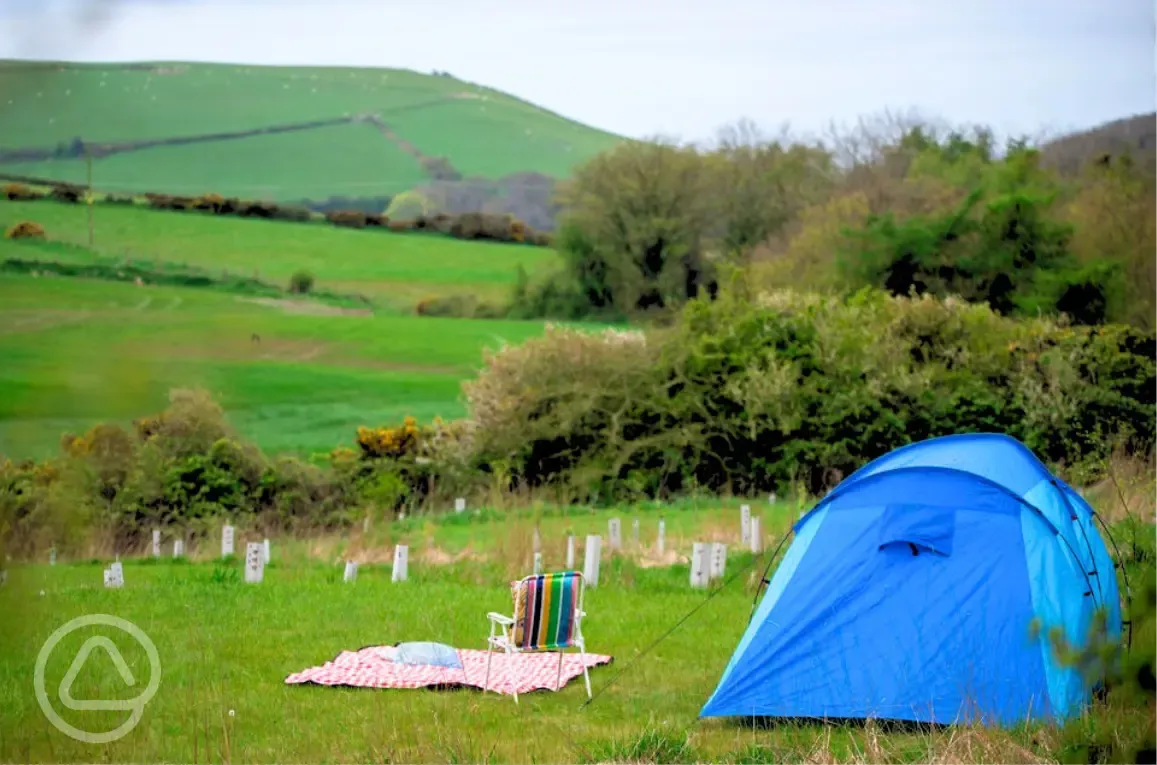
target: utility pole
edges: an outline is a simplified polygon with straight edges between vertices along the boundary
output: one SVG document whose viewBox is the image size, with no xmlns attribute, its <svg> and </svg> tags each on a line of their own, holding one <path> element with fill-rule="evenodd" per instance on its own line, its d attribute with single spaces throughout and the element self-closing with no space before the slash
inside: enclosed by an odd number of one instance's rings
<svg viewBox="0 0 1157 765">
<path fill-rule="evenodd" d="M 86 201 L 88 209 L 88 244 L 90 249 L 94 249 L 94 214 L 93 205 L 94 201 L 93 196 L 93 179 L 92 156 L 86 143 L 84 145 L 86 161 L 87 177 L 87 188 Z"/>
</svg>

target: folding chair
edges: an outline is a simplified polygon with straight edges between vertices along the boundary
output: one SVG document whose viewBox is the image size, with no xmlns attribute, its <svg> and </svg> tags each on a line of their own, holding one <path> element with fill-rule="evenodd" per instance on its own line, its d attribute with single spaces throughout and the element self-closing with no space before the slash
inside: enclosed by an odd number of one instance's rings
<svg viewBox="0 0 1157 765">
<path fill-rule="evenodd" d="M 585 644 L 581 631 L 583 612 L 583 578 L 580 572 L 569 571 L 528 576 L 511 584 L 514 605 L 512 617 L 490 611 L 487 616 L 490 623 L 490 632 L 487 643 L 487 671 L 483 692 L 489 690 L 491 657 L 494 650 L 501 650 L 508 656 L 532 652 L 559 652 L 559 661 L 555 692 L 560 689 L 564 648 L 577 648 L 583 661 L 583 672 L 588 698 L 591 697 L 591 685 L 585 659 Z M 518 693 L 514 691 L 514 701 L 518 704 Z"/>
</svg>

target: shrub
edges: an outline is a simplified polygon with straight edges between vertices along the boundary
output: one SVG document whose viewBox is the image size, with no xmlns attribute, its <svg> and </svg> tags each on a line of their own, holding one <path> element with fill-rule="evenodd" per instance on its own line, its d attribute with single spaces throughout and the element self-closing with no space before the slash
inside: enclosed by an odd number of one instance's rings
<svg viewBox="0 0 1157 765">
<path fill-rule="evenodd" d="M 82 188 L 69 184 L 59 184 L 53 186 L 50 192 L 50 196 L 55 200 L 73 204 L 78 203 L 84 198 L 85 193 Z"/>
<path fill-rule="evenodd" d="M 203 203 L 199 202 L 198 198 L 155 193 L 145 193 L 146 203 L 151 207 L 155 209 L 175 211 L 186 211 L 192 209 L 197 209 L 197 205 Z"/>
<path fill-rule="evenodd" d="M 446 296 L 426 298 L 418 302 L 415 307 L 415 314 L 425 316 L 464 318 L 474 318 L 479 304 L 477 298 L 472 295 L 455 294 Z"/>
<path fill-rule="evenodd" d="M 594 491 L 598 482 L 607 465 L 633 449 L 647 446 L 648 434 L 636 428 L 637 417 L 646 415 L 648 397 L 667 396 L 655 371 L 655 350 L 642 333 L 611 330 L 592 332 L 548 326 L 545 335 L 518 346 L 508 346 L 496 353 L 486 352 L 482 374 L 462 385 L 475 429 L 475 455 L 484 469 L 499 463 L 509 465 L 514 479 L 536 486 L 561 479 Z"/>
<path fill-rule="evenodd" d="M 270 505 L 278 526 L 288 528 L 328 529 L 350 521 L 353 516 L 349 487 L 318 466 L 306 463 L 292 457 L 281 457 L 268 467 L 261 481 L 262 492 L 270 496 Z"/>
<path fill-rule="evenodd" d="M 100 512 L 95 496 L 86 490 L 83 473 L 75 470 L 67 460 L 48 460 L 40 463 L 26 462 L 17 463 L 0 457 L 0 554 L 15 556 L 30 556 L 40 554 L 52 544 L 61 550 L 75 549 L 90 531 Z"/>
<path fill-rule="evenodd" d="M 359 452 L 355 455 L 339 449 L 331 457 L 337 471 L 346 476 L 346 480 L 358 486 L 363 497 L 396 510 L 403 501 L 411 506 L 417 505 L 439 488 L 444 493 L 468 483 L 470 473 L 466 460 L 469 453 L 473 428 L 471 423 L 460 421 L 448 424 L 436 417 L 429 425 L 421 426 L 414 417 L 407 416 L 400 425 L 392 427 L 359 428 L 355 437 Z"/>
<path fill-rule="evenodd" d="M 293 222 L 307 222 L 313 219 L 313 213 L 307 208 L 299 205 L 280 205 L 273 212 L 272 217 L 277 220 Z"/>
<path fill-rule="evenodd" d="M 332 224 L 336 226 L 363 229 L 367 223 L 367 217 L 364 212 L 353 210 L 337 210 L 326 213 L 326 219 Z"/>
<path fill-rule="evenodd" d="M 439 156 L 435 157 L 426 156 L 420 160 L 420 164 L 424 172 L 431 178 L 438 181 L 460 181 L 463 177 L 462 173 L 452 166 L 448 158 Z"/>
<path fill-rule="evenodd" d="M 418 451 L 422 434 L 414 417 L 408 415 L 398 427 L 358 428 L 356 435 L 356 442 L 365 458 L 395 458 L 416 456 Z"/>
<path fill-rule="evenodd" d="M 388 219 L 384 214 L 370 213 L 365 213 L 365 222 L 367 227 L 385 227 L 388 223 Z"/>
<path fill-rule="evenodd" d="M 192 208 L 197 210 L 219 214 L 225 202 L 224 198 L 220 195 L 215 193 L 209 193 L 196 198 L 192 201 Z"/>
<path fill-rule="evenodd" d="M 394 219 L 412 220 L 432 213 L 433 207 L 429 199 L 419 192 L 415 191 L 406 191 L 393 197 L 384 212 L 389 218 Z"/>
<path fill-rule="evenodd" d="M 5 234 L 6 238 L 11 239 L 46 239 L 46 234 L 45 230 L 41 224 L 30 221 L 22 221 L 8 228 Z"/>
<path fill-rule="evenodd" d="M 474 212 L 459 214 L 451 225 L 450 232 L 452 236 L 462 239 L 477 239 L 487 237 L 492 232 L 493 228 L 486 219 L 490 217 L 481 213 Z"/>
<path fill-rule="evenodd" d="M 529 232 L 526 225 L 512 216 L 472 212 L 462 214 L 453 219 L 448 233 L 457 238 L 472 240 L 487 240 L 509 242 L 524 242 Z"/>
<path fill-rule="evenodd" d="M 429 215 L 422 215 L 413 220 L 413 226 L 414 230 L 429 231 L 444 234 L 451 234 L 456 221 L 454 216 L 442 212 Z"/>
<path fill-rule="evenodd" d="M 10 201 L 32 201 L 44 198 L 44 194 L 37 191 L 23 184 L 17 183 L 8 183 L 3 188 L 3 196 Z"/>
<path fill-rule="evenodd" d="M 529 230 L 525 223 L 519 220 L 512 218 L 509 222 L 508 230 L 510 241 L 521 243 L 527 241 Z"/>
<path fill-rule="evenodd" d="M 386 225 L 391 232 L 405 232 L 415 229 L 414 220 L 386 218 Z"/>
<path fill-rule="evenodd" d="M 274 218 L 280 208 L 273 202 L 251 201 L 242 200 L 238 202 L 237 214 L 242 217 L 253 217 L 265 219 L 269 219 Z"/>
<path fill-rule="evenodd" d="M 545 272 L 532 281 L 520 267 L 519 277 L 511 291 L 507 313 L 511 318 L 526 319 L 582 320 L 593 319 L 615 322 L 625 321 L 625 315 L 608 305 L 598 306 L 573 278 L 570 273 L 562 269 Z"/>
<path fill-rule="evenodd" d="M 126 206 L 136 204 L 133 196 L 126 194 L 108 193 L 104 198 L 104 203 L 111 205 L 122 205 Z"/>
<path fill-rule="evenodd" d="M 297 271 L 291 276 L 289 286 L 289 291 L 293 294 L 305 295 L 311 292 L 315 283 L 315 279 L 312 273 L 305 271 Z"/>
</svg>

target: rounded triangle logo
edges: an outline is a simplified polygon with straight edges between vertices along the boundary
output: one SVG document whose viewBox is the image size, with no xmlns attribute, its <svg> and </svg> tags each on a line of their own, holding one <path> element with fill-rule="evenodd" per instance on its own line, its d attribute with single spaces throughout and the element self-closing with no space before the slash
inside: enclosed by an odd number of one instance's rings
<svg viewBox="0 0 1157 765">
<path fill-rule="evenodd" d="M 44 714 L 57 729 L 76 740 L 94 744 L 108 743 L 124 737 L 139 723 L 145 706 L 157 692 L 161 678 L 161 667 L 156 646 L 140 628 L 125 619 L 105 614 L 93 614 L 79 617 L 68 622 L 52 633 L 39 652 L 34 671 L 34 686 L 37 699 Z M 111 731 L 93 733 L 79 729 L 62 719 L 52 705 L 45 686 L 45 672 L 48 659 L 56 645 L 66 636 L 79 629 L 92 625 L 105 625 L 126 632 L 142 645 L 149 659 L 150 667 L 148 683 L 140 695 L 132 699 L 100 700 L 78 700 L 72 696 L 72 685 L 81 669 L 94 651 L 102 650 L 112 662 L 121 678 L 130 687 L 136 687 L 137 681 L 114 642 L 105 636 L 94 636 L 85 641 L 59 685 L 58 694 L 61 704 L 70 710 L 130 711 L 129 719 Z"/>
</svg>

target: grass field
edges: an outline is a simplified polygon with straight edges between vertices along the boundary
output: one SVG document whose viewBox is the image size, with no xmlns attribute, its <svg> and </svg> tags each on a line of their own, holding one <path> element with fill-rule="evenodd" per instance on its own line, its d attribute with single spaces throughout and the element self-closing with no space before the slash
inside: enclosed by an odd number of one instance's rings
<svg viewBox="0 0 1157 765">
<path fill-rule="evenodd" d="M 15 456 L 45 455 L 55 448 L 63 431 L 80 431 L 105 418 L 128 419 L 163 409 L 169 388 L 202 384 L 217 393 L 241 432 L 269 450 L 306 453 L 349 442 L 356 426 L 398 421 L 403 415 L 457 417 L 464 413 L 458 386 L 480 366 L 483 349 L 541 334 L 542 322 L 451 320 L 409 315 L 416 300 L 459 292 L 501 302 L 521 265 L 531 273 L 553 262 L 554 251 L 530 246 L 467 242 L 434 235 L 340 229 L 325 225 L 249 220 L 99 205 L 94 208 L 97 253 L 101 256 L 174 263 L 250 275 L 284 286 L 293 272 L 304 269 L 317 276 L 317 288 L 368 295 L 375 303 L 374 316 L 354 315 L 311 303 L 268 303 L 208 290 L 15 275 L 0 275 L 0 279 L 0 452 Z M 42 201 L 29 203 L 0 202 L 0 229 L 24 219 L 41 223 L 50 234 L 48 246 L 0 239 L 0 257 L 86 261 L 93 256 L 86 250 L 52 246 L 52 242 L 88 244 L 87 208 Z"/>
<path fill-rule="evenodd" d="M 722 720 L 697 720 L 750 616 L 757 561 L 749 554 L 730 554 L 725 578 L 736 577 L 704 606 L 708 593 L 689 588 L 686 562 L 654 568 L 630 540 L 630 518 L 642 519 L 642 548 L 653 547 L 657 518 L 666 517 L 668 548 L 685 556 L 693 540 L 738 540 L 738 513 L 733 505 L 684 503 L 677 507 L 623 509 L 624 553 L 603 555 L 599 588 L 588 590 L 584 628 L 589 651 L 613 655 L 614 664 L 591 671 L 596 694 L 626 670 L 587 708 L 581 678 L 557 693 L 523 695 L 518 706 L 508 697 L 471 691 L 363 690 L 283 685 L 286 675 L 365 646 L 428 639 L 463 648 L 484 648 L 488 611 L 509 612 L 508 578 L 527 573 L 534 513 L 454 516 L 440 522 L 411 520 L 332 542 L 274 542 L 273 562 L 258 586 L 239 581 L 241 565 L 125 559 L 125 588 L 119 591 L 102 588 L 100 562 L 18 566 L 0 593 L 0 610 L 19 617 L 0 636 L 0 759 L 30 761 L 607 762 L 750 762 L 863 760 L 928 761 L 934 749 L 951 757 L 952 734 L 895 734 L 805 726 L 755 730 Z M 120 741 L 99 745 L 77 743 L 50 726 L 33 697 L 33 667 L 40 648 L 55 629 L 77 615 L 107 613 L 134 622 L 157 644 L 162 681 L 137 728 Z M 55 691 L 84 639 L 107 633 L 124 655 L 139 685 L 130 691 L 97 652 L 77 677 L 76 699 L 134 697 L 148 678 L 148 659 L 123 633 L 84 629 L 72 634 L 53 650 L 46 672 L 48 694 L 67 722 L 94 731 L 110 730 L 126 718 L 126 713 L 63 711 Z M 583 533 L 605 533 L 610 511 L 577 510 L 540 518 L 547 569 L 561 568 L 564 532 Z M 390 583 L 391 544 L 401 541 L 411 547 L 410 581 Z M 785 531 L 796 510 L 782 506 L 756 508 L 765 518 L 769 544 Z M 1008 742 L 989 754 L 991 762 L 1033 759 L 1029 737 L 1024 747 Z M 341 583 L 341 560 L 361 561 L 356 583 Z M 701 604 L 703 608 L 645 656 L 641 652 Z M 260 538 L 239 528 L 238 543 Z M 1047 731 L 1030 738 L 1042 745 L 1051 742 Z M 447 551 L 469 552 L 450 563 Z"/>
<path fill-rule="evenodd" d="M 307 452 L 350 442 L 357 425 L 396 422 L 408 413 L 423 419 L 460 416 L 459 383 L 480 365 L 482 349 L 520 341 L 543 331 L 539 322 L 473 321 L 406 316 L 361 316 L 300 313 L 297 304 L 270 304 L 200 289 L 155 287 L 76 279 L 1 275 L 0 280 L 0 444 L 0 451 L 14 457 L 46 454 L 55 448 L 64 430 L 78 431 L 104 419 L 126 420 L 163 409 L 169 388 L 202 385 L 216 392 L 240 431 L 269 450 Z"/>
<path fill-rule="evenodd" d="M 227 196 L 272 200 L 322 199 L 331 196 L 367 196 L 399 194 L 427 180 L 417 159 L 383 138 L 379 132 L 364 124 L 346 124 L 299 132 L 257 136 L 242 139 L 149 148 L 135 152 L 111 155 L 93 163 L 93 187 L 108 191 L 161 191 L 177 194 L 197 195 L 211 191 Z M 85 183 L 88 179 L 83 161 L 49 161 L 0 166 L 2 172 Z M 317 157 L 323 168 L 315 167 L 309 157 Z"/>
<path fill-rule="evenodd" d="M 255 129 L 270 126 L 376 113 L 423 156 L 446 156 L 462 174 L 496 177 L 522 172 L 537 172 L 564 178 L 575 164 L 613 145 L 620 138 L 549 112 L 503 93 L 447 77 L 390 69 L 272 67 L 171 63 L 129 67 L 110 64 L 37 64 L 0 61 L 0 131 L 4 148 L 48 147 L 80 137 L 89 142 L 133 141 Z M 345 126 L 180 147 L 148 148 L 94 162 L 94 178 L 98 188 L 193 193 L 212 191 L 224 194 L 271 196 L 278 201 L 335 194 L 369 196 L 398 193 L 422 179 L 415 160 L 368 122 Z M 83 160 L 4 164 L 5 172 L 76 181 L 86 177 Z"/>
<path fill-rule="evenodd" d="M 182 263 L 213 270 L 253 275 L 285 285 L 294 272 L 305 269 L 316 276 L 317 286 L 341 292 L 366 294 L 382 305 L 408 311 L 419 299 L 453 293 L 469 293 L 488 300 L 502 300 L 515 281 L 519 264 L 532 273 L 555 262 L 557 256 L 552 250 L 524 245 L 474 242 L 427 234 L 341 229 L 325 224 L 303 224 L 156 211 L 140 207 L 94 205 L 95 251 L 108 256 Z M 43 224 L 50 240 L 88 246 L 88 211 L 85 206 L 48 202 L 0 202 L 0 229 L 26 219 Z M 18 257 L 20 244 L 0 239 L 3 257 Z"/>
</svg>

